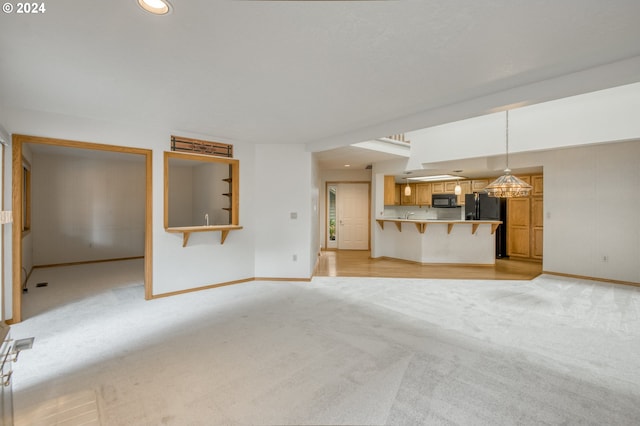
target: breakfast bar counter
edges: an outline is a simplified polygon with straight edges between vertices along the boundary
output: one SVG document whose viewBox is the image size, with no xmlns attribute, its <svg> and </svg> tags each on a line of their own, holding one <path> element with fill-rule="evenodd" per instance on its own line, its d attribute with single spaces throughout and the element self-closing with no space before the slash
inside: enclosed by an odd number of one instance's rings
<svg viewBox="0 0 640 426">
<path fill-rule="evenodd" d="M 478 265 L 495 265 L 495 231 L 502 222 L 489 220 L 431 220 L 388 218 L 377 218 L 377 252 L 379 256 L 407 260 L 427 264 L 455 264 Z"/>
</svg>

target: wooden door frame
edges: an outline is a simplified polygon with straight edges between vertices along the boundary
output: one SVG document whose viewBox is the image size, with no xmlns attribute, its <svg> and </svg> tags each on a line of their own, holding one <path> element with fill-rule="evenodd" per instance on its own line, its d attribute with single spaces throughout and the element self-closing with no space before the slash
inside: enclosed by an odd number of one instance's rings
<svg viewBox="0 0 640 426">
<path fill-rule="evenodd" d="M 368 188 L 368 212 L 367 216 L 368 224 L 368 249 L 366 250 L 371 250 L 371 222 L 372 224 L 371 215 L 371 181 L 326 181 L 325 184 L 324 205 L 325 203 L 324 226 L 324 246 L 326 251 L 328 248 L 328 215 L 329 211 L 328 198 L 328 189 L 330 185 L 349 184 L 367 184 Z M 339 246 L 335 249 L 339 251 Z"/>
<path fill-rule="evenodd" d="M 23 144 L 41 144 L 55 146 L 142 155 L 145 157 L 145 185 L 146 189 L 145 202 L 145 231 L 144 274 L 145 300 L 153 298 L 152 275 L 152 176 L 152 150 L 87 142 L 83 142 L 60 139 L 14 134 L 12 138 L 12 205 L 13 213 L 12 236 L 12 316 L 11 323 L 18 323 L 22 321 L 22 284 L 21 279 L 22 257 L 22 214 L 23 192 L 22 169 Z"/>
</svg>

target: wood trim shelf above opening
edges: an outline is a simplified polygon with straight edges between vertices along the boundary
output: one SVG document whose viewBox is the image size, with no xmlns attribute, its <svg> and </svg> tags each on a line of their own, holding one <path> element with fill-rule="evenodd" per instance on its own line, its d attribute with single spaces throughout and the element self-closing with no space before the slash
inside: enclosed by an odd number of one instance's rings
<svg viewBox="0 0 640 426">
<path fill-rule="evenodd" d="M 176 136 L 171 135 L 171 151 L 190 153 L 233 158 L 233 145 L 218 142 L 208 141 Z"/>
<path fill-rule="evenodd" d="M 244 227 L 237 225 L 213 225 L 211 226 L 202 226 L 180 227 L 165 228 L 165 231 L 171 233 L 183 233 L 183 247 L 186 247 L 191 233 L 196 232 L 214 232 L 221 231 L 221 236 L 220 245 L 224 244 L 225 241 L 229 232 L 242 229 Z"/>
</svg>

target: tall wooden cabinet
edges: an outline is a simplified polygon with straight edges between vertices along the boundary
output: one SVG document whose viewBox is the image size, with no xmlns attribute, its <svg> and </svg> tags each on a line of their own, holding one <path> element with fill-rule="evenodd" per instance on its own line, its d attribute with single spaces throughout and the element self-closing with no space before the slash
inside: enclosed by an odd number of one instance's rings
<svg viewBox="0 0 640 426">
<path fill-rule="evenodd" d="M 396 205 L 400 204 L 399 190 L 397 192 L 397 186 L 395 182 L 395 177 L 392 175 L 384 175 L 384 205 Z"/>
<path fill-rule="evenodd" d="M 517 176 L 522 180 L 532 185 L 533 189 L 529 197 L 512 198 L 508 199 L 507 208 L 507 251 L 509 257 L 541 260 L 543 256 L 543 179 L 542 175 L 537 175 L 533 176 Z"/>
</svg>

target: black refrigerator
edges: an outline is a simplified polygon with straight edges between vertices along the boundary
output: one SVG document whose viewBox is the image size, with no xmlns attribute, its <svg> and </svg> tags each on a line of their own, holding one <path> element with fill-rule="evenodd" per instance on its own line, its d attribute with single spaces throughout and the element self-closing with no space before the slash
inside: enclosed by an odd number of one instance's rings
<svg viewBox="0 0 640 426">
<path fill-rule="evenodd" d="M 465 220 L 499 220 L 503 222 L 496 230 L 496 258 L 502 258 L 507 257 L 506 242 L 507 242 L 506 233 L 506 199 L 502 198 L 491 197 L 485 193 L 477 192 L 465 195 Z"/>
</svg>

